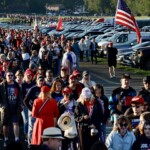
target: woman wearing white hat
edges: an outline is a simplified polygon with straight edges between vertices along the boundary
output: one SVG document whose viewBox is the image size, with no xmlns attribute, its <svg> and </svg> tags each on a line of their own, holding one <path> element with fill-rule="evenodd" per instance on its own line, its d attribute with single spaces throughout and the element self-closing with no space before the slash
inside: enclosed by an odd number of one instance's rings
<svg viewBox="0 0 150 150">
<path fill-rule="evenodd" d="M 102 122 L 103 115 L 102 108 L 99 102 L 95 100 L 94 96 L 92 94 L 90 89 L 86 87 L 84 88 L 83 88 L 80 96 L 78 100 L 78 103 L 75 109 L 75 114 L 74 112 L 76 122 L 77 122 L 79 134 L 80 143 L 79 144 L 81 149 L 84 150 L 90 149 L 90 148 L 99 138 L 99 134 L 98 134 L 100 127 L 100 125 Z"/>
</svg>

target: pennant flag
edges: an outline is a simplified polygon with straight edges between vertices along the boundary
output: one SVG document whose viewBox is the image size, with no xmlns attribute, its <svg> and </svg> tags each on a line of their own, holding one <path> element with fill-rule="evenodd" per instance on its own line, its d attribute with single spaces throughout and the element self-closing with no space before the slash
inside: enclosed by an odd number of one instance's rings
<svg viewBox="0 0 150 150">
<path fill-rule="evenodd" d="M 62 22 L 62 18 L 60 16 L 58 22 L 56 29 L 57 31 L 61 31 L 63 28 Z"/>
<path fill-rule="evenodd" d="M 34 29 L 37 33 L 38 31 L 38 25 L 36 16 L 35 15 L 34 25 Z"/>
<path fill-rule="evenodd" d="M 130 29 L 136 32 L 137 36 L 137 40 L 139 44 L 141 41 L 141 36 L 140 31 L 138 27 L 137 23 L 129 8 L 125 2 L 123 1 L 125 0 L 118 0 L 118 4 L 116 12 L 115 21 L 116 24 L 121 24 L 119 25 L 125 26 Z"/>
</svg>

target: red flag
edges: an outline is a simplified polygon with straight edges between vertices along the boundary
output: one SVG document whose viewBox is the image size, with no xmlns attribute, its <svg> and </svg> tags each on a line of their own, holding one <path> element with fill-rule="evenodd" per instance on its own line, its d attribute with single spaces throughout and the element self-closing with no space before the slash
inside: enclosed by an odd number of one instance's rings
<svg viewBox="0 0 150 150">
<path fill-rule="evenodd" d="M 137 40 L 139 44 L 141 41 L 141 36 L 140 31 L 138 27 L 137 23 L 135 19 L 127 5 L 124 1 L 125 0 L 118 0 L 118 5 L 115 18 L 115 23 L 118 24 L 125 26 L 130 29 L 136 32 L 137 36 Z"/>
<path fill-rule="evenodd" d="M 61 31 L 63 28 L 62 22 L 62 18 L 60 17 L 58 21 L 58 23 L 56 29 L 57 31 Z"/>
<path fill-rule="evenodd" d="M 35 15 L 34 25 L 34 29 L 37 33 L 38 31 L 38 25 L 36 16 Z"/>
<path fill-rule="evenodd" d="M 95 22 L 97 23 L 98 22 L 104 22 L 104 18 L 98 18 Z"/>
</svg>

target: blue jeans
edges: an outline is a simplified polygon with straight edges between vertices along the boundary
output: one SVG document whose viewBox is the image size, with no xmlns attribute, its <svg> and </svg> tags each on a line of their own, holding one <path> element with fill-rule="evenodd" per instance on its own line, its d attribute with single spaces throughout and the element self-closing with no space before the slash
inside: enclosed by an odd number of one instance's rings
<svg viewBox="0 0 150 150">
<path fill-rule="evenodd" d="M 32 144 L 31 143 L 32 136 L 33 128 L 36 118 L 33 118 L 31 113 L 32 112 L 28 111 L 28 123 L 29 121 L 28 126 L 28 145 Z"/>
<path fill-rule="evenodd" d="M 86 60 L 89 61 L 90 61 L 90 51 L 88 50 L 86 50 Z"/>
<path fill-rule="evenodd" d="M 24 131 L 25 136 L 28 132 L 28 109 L 25 105 L 22 112 L 21 112 L 23 120 L 24 130 Z"/>
<path fill-rule="evenodd" d="M 106 124 L 104 123 L 103 122 L 100 126 L 100 141 L 101 141 L 105 143 L 106 137 Z"/>
</svg>

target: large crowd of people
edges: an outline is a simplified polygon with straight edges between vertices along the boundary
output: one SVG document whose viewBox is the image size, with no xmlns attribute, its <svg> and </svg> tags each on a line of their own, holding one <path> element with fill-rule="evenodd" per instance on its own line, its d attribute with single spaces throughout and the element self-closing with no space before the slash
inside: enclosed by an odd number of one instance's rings
<svg viewBox="0 0 150 150">
<path fill-rule="evenodd" d="M 93 38 L 91 42 L 88 37 L 82 38 L 78 43 L 73 40 L 64 41 L 64 37 L 60 37 L 44 35 L 39 31 L 31 30 L 20 30 L 0 28 L 0 116 L 0 132 L 3 137 L 4 143 L 4 147 L 8 148 L 10 145 L 9 134 L 13 131 L 9 130 L 11 124 L 13 125 L 14 141 L 19 144 L 20 140 L 19 134 L 20 124 L 20 119 L 22 116 L 23 124 L 24 138 L 27 142 L 28 148 L 32 150 L 37 148 L 50 149 L 58 149 L 59 146 L 63 150 L 71 149 L 72 150 L 86 150 L 99 149 L 100 145 L 105 150 L 139 150 L 146 150 L 150 149 L 150 124 L 149 120 L 150 116 L 150 76 L 143 77 L 143 86 L 141 91 L 137 91 L 130 86 L 131 75 L 126 73 L 121 76 L 121 85 L 112 91 L 112 94 L 109 98 L 105 93 L 103 85 L 92 80 L 90 74 L 87 70 L 79 71 L 79 62 L 85 61 L 98 64 L 96 50 L 97 44 Z M 67 137 L 65 137 L 65 131 L 70 127 L 72 119 L 67 116 L 62 119 L 63 131 L 57 122 L 60 116 L 65 113 L 71 115 L 75 120 L 75 124 L 77 131 L 77 136 L 73 137 L 70 129 Z M 106 138 L 106 127 L 110 122 L 113 126 L 113 129 L 110 134 Z M 110 68 L 110 77 L 115 76 L 115 70 Z M 112 65 L 116 66 L 116 62 Z"/>
</svg>

